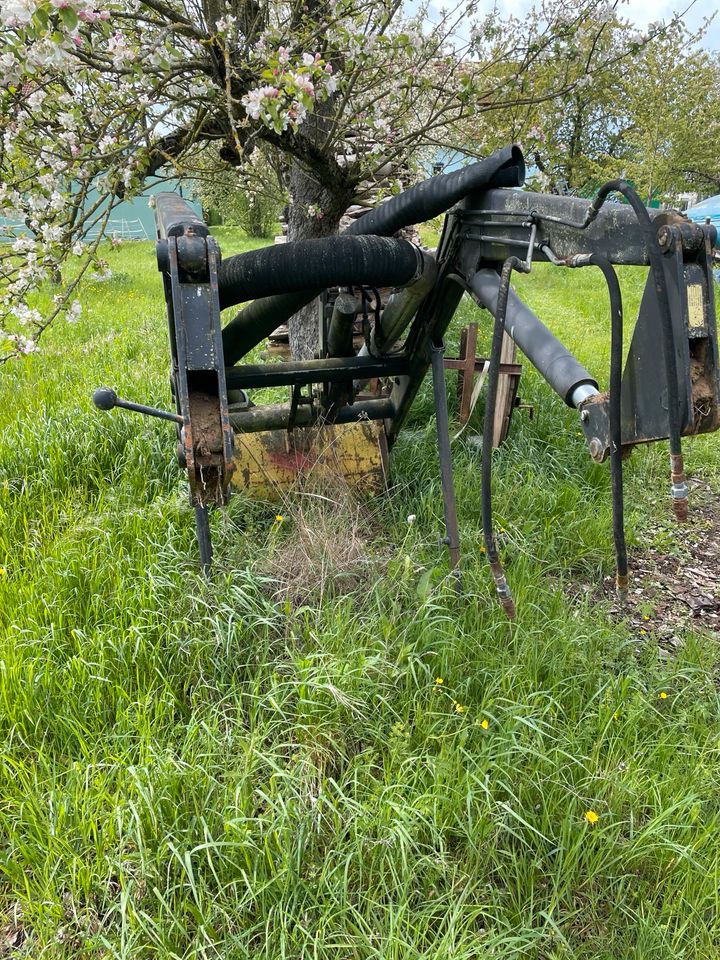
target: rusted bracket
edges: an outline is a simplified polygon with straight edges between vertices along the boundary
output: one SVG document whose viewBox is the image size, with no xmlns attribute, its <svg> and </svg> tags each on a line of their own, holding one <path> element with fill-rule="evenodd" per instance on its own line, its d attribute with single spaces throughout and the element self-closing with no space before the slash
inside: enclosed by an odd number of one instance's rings
<svg viewBox="0 0 720 960">
<path fill-rule="evenodd" d="M 458 421 L 461 426 L 465 425 L 471 416 L 473 404 L 473 394 L 476 375 L 481 374 L 487 363 L 487 359 L 476 355 L 478 324 L 473 322 L 461 330 L 460 355 L 456 358 L 444 357 L 444 368 L 458 371 L 457 389 L 459 405 Z M 518 407 L 517 394 L 523 366 L 513 362 L 501 362 L 499 369 L 499 390 L 495 424 L 493 434 L 493 447 L 499 447 L 506 438 L 508 433 L 513 410 Z M 508 337 L 503 347 L 509 347 L 509 353 L 514 358 L 514 344 Z"/>
<path fill-rule="evenodd" d="M 183 422 L 179 432 L 178 458 L 187 470 L 192 504 L 201 507 L 224 504 L 233 468 L 233 433 L 230 425 L 221 332 L 217 271 L 220 253 L 216 243 L 188 205 L 175 194 L 161 194 L 157 196 L 156 217 L 159 237 L 157 247 L 158 267 L 163 276 L 173 362 L 172 385 L 177 409 Z"/>
</svg>

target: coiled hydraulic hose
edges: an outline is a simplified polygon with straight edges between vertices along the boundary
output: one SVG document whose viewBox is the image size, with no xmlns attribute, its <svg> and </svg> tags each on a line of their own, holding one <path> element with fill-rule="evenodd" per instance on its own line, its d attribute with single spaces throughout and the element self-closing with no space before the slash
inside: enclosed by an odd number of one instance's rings
<svg viewBox="0 0 720 960">
<path fill-rule="evenodd" d="M 497 151 L 485 159 L 453 173 L 432 178 L 389 200 L 380 207 L 355 221 L 342 236 L 389 235 L 399 230 L 443 213 L 472 191 L 504 186 L 521 186 L 524 181 L 525 169 L 524 158 L 519 147 L 512 145 Z M 226 364 L 234 364 L 248 351 L 322 292 L 323 287 L 315 287 L 308 281 L 303 291 L 291 293 L 284 293 L 257 300 L 242 310 L 223 330 L 223 347 Z M 224 299 L 222 274 L 219 279 L 221 303 Z M 286 251 L 295 244 L 286 244 L 281 247 Z M 326 238 L 336 244 L 338 238 Z"/>
</svg>

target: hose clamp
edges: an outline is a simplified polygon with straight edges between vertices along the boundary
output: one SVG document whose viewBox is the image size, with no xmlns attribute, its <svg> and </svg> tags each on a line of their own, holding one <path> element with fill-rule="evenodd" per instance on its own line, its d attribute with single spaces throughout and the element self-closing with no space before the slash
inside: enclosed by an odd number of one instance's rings
<svg viewBox="0 0 720 960">
<path fill-rule="evenodd" d="M 422 248 L 417 244 L 411 243 L 415 253 L 416 259 L 416 270 L 408 285 L 415 283 L 423 276 L 425 269 L 425 257 L 426 255 Z"/>
</svg>

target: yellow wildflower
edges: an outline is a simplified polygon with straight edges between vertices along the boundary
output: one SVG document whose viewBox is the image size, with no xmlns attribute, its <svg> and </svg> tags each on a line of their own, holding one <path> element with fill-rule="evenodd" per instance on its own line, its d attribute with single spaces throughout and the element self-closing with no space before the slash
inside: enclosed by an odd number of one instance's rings
<svg viewBox="0 0 720 960">
<path fill-rule="evenodd" d="M 481 721 L 480 725 L 483 729 L 487 730 L 489 727 L 489 721 L 485 718 Z"/>
<path fill-rule="evenodd" d="M 594 810 L 590 809 L 585 812 L 584 816 L 587 822 L 592 825 L 596 824 L 599 820 L 599 816 Z"/>
<path fill-rule="evenodd" d="M 640 629 L 639 631 L 640 635 L 646 635 L 647 633 L 648 632 L 644 629 Z"/>
<path fill-rule="evenodd" d="M 454 707 L 455 707 L 455 711 L 459 714 L 461 714 L 465 712 L 465 707 L 458 702 L 455 702 Z"/>
<path fill-rule="evenodd" d="M 444 683 L 444 679 L 441 677 L 436 677 L 435 682 L 436 685 L 441 685 Z"/>
<path fill-rule="evenodd" d="M 285 520 L 284 519 L 283 515 L 279 514 L 278 513 L 275 517 L 275 522 L 279 524 L 283 522 Z"/>
<path fill-rule="evenodd" d="M 644 621 L 648 621 L 650 620 L 650 616 L 648 615 L 643 615 L 643 619 Z"/>
<path fill-rule="evenodd" d="M 661 691 L 659 694 L 659 698 L 665 700 L 663 699 L 667 699 L 668 695 L 666 691 Z"/>
<path fill-rule="evenodd" d="M 0 567 L 0 577 L 4 576 L 6 575 L 6 571 L 5 567 Z"/>
</svg>

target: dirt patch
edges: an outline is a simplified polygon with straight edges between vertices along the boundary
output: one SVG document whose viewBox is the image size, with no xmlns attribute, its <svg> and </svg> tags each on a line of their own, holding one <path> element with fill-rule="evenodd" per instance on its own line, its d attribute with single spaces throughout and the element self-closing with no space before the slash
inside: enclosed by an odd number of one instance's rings
<svg viewBox="0 0 720 960">
<path fill-rule="evenodd" d="M 5 923 L 0 924 L 0 958 L 17 956 L 27 941 L 27 936 L 23 922 L 22 908 L 18 905 L 14 905 L 5 915 Z"/>
<path fill-rule="evenodd" d="M 683 634 L 690 630 L 700 629 L 714 633 L 720 640 L 720 499 L 705 482 L 694 480 L 690 483 L 690 511 L 687 523 L 675 524 L 669 515 L 667 521 L 653 524 L 644 532 L 653 545 L 642 549 L 635 548 L 629 551 L 630 585 L 627 602 L 621 606 L 617 603 L 614 592 L 614 577 L 605 577 L 600 591 L 603 597 L 611 602 L 611 613 L 616 622 L 623 622 L 640 641 L 649 635 L 655 638 L 663 655 L 671 655 L 683 642 Z M 591 591 L 586 586 L 585 595 Z"/>
</svg>

